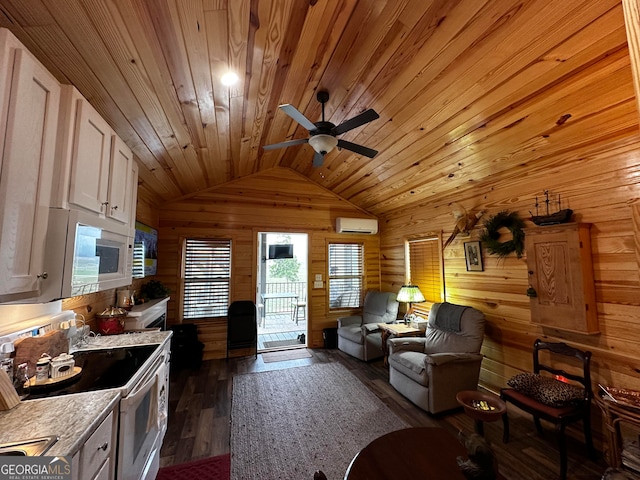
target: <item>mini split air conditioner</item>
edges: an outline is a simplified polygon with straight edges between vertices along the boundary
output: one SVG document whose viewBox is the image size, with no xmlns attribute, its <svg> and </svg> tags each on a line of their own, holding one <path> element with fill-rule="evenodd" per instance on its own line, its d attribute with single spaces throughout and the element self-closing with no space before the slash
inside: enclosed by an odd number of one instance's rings
<svg viewBox="0 0 640 480">
<path fill-rule="evenodd" d="M 346 233 L 369 234 L 374 234 L 378 233 L 378 223 L 377 219 L 351 218 L 346 218 L 340 217 L 336 219 L 336 229 L 337 233 Z"/>
</svg>

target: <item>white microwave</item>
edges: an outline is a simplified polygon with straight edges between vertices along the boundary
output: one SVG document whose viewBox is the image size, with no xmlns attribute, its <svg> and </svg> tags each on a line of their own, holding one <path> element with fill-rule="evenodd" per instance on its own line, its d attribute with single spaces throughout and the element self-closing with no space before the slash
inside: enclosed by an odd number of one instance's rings
<svg viewBox="0 0 640 480">
<path fill-rule="evenodd" d="M 50 212 L 45 251 L 45 271 L 48 277 L 42 280 L 40 301 L 48 301 L 60 298 L 66 298 L 129 285 L 132 279 L 133 238 L 127 235 L 129 229 L 123 225 L 117 225 L 111 221 L 83 211 L 51 208 Z"/>
</svg>

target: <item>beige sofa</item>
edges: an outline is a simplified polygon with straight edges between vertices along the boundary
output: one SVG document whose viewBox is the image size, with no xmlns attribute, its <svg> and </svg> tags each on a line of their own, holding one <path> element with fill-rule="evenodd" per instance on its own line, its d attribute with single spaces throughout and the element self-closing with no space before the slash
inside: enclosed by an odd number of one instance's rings
<svg viewBox="0 0 640 480">
<path fill-rule="evenodd" d="M 480 352 L 484 334 L 485 317 L 483 313 L 473 308 L 445 303 L 434 304 L 429 313 L 425 338 L 393 338 L 388 341 L 389 353 L 389 382 L 395 389 L 421 408 L 433 414 L 458 407 L 456 393 L 463 390 L 476 390 L 482 359 Z"/>
<path fill-rule="evenodd" d="M 362 315 L 338 318 L 338 349 L 361 360 L 368 361 L 383 357 L 381 333 L 376 323 L 390 323 L 396 320 L 399 306 L 394 293 L 388 292 L 370 291 L 365 296 Z"/>
</svg>

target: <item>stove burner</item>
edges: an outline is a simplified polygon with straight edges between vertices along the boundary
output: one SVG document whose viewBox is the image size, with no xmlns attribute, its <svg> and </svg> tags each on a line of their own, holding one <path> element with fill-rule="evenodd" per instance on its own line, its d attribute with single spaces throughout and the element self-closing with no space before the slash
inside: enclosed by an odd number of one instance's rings
<svg viewBox="0 0 640 480">
<path fill-rule="evenodd" d="M 81 351 L 74 353 L 75 364 L 83 369 L 81 374 L 76 378 L 62 384 L 57 384 L 45 386 L 35 386 L 30 389 L 29 399 L 35 399 L 77 393 L 123 387 L 135 374 L 156 349 L 158 345 L 142 345 L 144 346 L 123 347 L 104 350 Z"/>
</svg>

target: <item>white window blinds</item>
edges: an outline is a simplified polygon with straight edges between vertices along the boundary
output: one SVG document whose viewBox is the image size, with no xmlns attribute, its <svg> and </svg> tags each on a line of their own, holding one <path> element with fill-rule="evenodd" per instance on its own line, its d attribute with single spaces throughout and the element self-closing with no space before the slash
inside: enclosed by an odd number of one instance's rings
<svg viewBox="0 0 640 480">
<path fill-rule="evenodd" d="M 328 257 L 329 259 L 329 286 L 330 308 L 356 308 L 361 306 L 362 292 L 364 276 L 364 249 L 363 244 L 343 244 L 333 243 L 329 245 Z"/>
<path fill-rule="evenodd" d="M 231 262 L 231 241 L 224 239 L 186 239 L 185 250 L 183 286 L 183 315 L 185 319 L 209 318 L 226 316 L 228 311 L 230 292 Z"/>
</svg>

